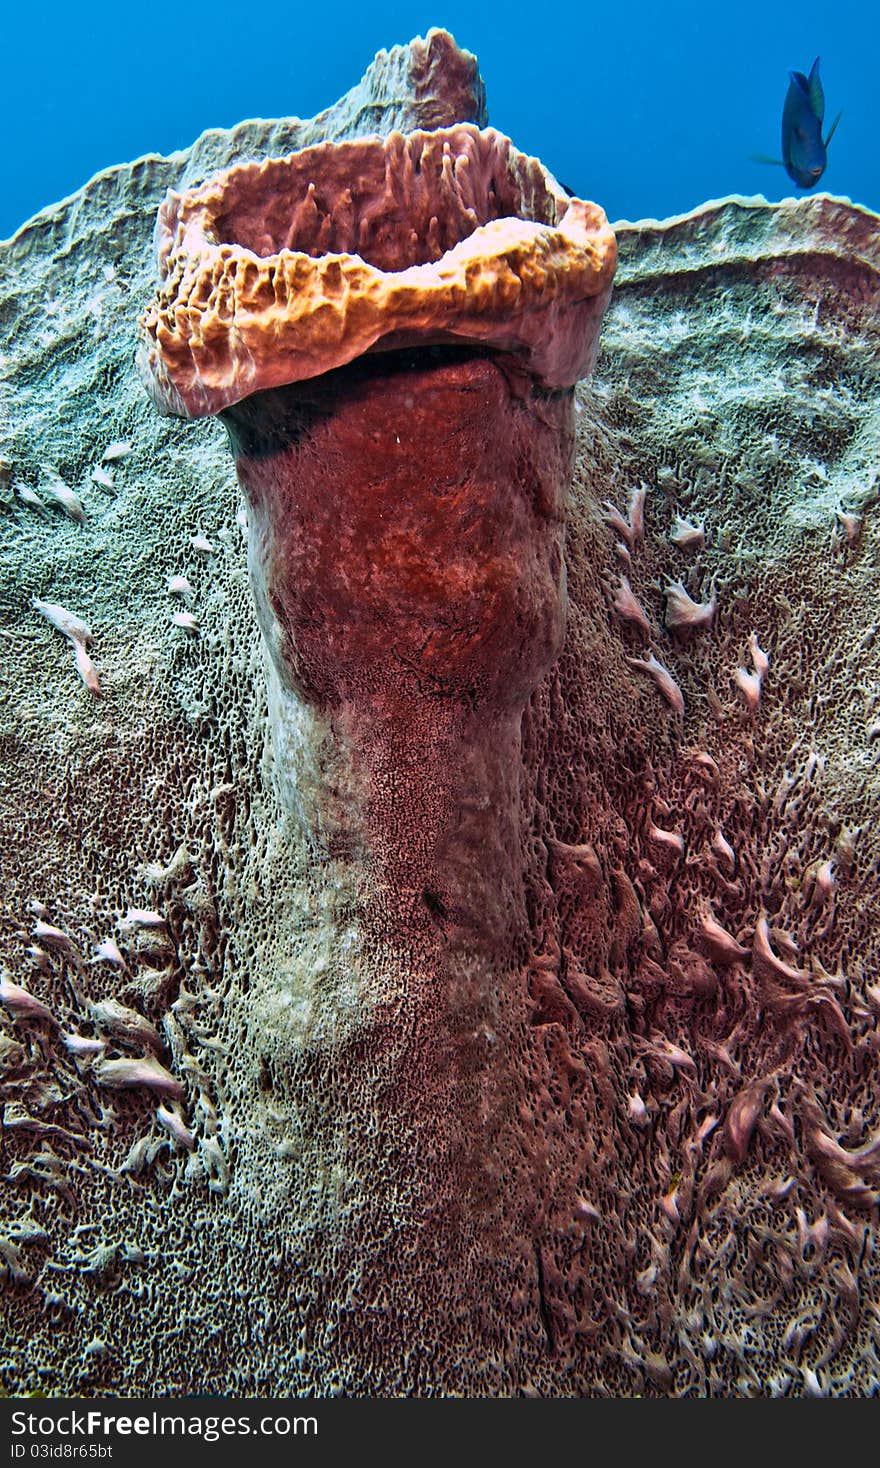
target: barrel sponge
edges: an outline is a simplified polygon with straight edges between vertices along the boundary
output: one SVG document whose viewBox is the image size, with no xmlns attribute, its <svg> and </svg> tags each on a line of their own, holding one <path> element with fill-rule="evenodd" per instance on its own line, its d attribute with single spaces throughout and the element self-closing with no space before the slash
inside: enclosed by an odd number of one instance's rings
<svg viewBox="0 0 880 1468">
<path fill-rule="evenodd" d="M 160 210 L 156 235 L 160 281 L 157 295 L 139 323 L 138 368 L 159 411 L 189 418 L 212 415 L 259 391 L 316 377 L 370 350 L 465 342 L 516 354 L 543 388 L 569 388 L 593 367 L 598 329 L 616 265 L 616 239 L 600 207 L 568 196 L 537 159 L 521 154 L 500 132 L 464 124 L 445 129 L 318 145 L 281 158 L 238 165 L 188 193 L 169 193 Z"/>
</svg>

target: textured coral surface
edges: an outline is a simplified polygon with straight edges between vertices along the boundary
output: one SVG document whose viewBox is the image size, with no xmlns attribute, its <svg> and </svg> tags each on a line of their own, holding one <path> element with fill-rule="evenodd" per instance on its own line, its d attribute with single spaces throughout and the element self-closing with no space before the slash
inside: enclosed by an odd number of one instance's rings
<svg viewBox="0 0 880 1468">
<path fill-rule="evenodd" d="M 254 124 L 202 141 L 188 158 L 151 160 L 106 174 L 0 249 L 4 279 L 0 473 L 0 758 L 2 1173 L 0 1372 L 6 1392 L 424 1395 L 869 1395 L 878 1385 L 880 1106 L 877 1072 L 878 794 L 878 220 L 842 200 L 720 201 L 678 221 L 617 227 L 620 262 L 595 377 L 576 393 L 577 450 L 565 545 L 569 605 L 565 647 L 518 719 L 498 719 L 495 746 L 428 723 L 398 735 L 379 824 L 413 852 L 413 892 L 433 863 L 456 872 L 454 896 L 413 904 L 409 937 L 364 922 L 361 853 L 342 839 L 360 792 L 341 783 L 324 844 L 278 774 L 295 762 L 301 802 L 333 785 L 330 733 L 313 720 L 276 722 L 247 571 L 242 508 L 222 427 L 158 419 L 134 372 L 134 319 L 151 295 L 150 229 L 161 198 L 250 153 L 279 155 L 327 136 L 485 120 L 476 68 L 439 36 L 381 59 L 350 99 L 309 124 Z M 462 762 L 454 839 L 425 772 L 444 750 Z M 397 827 L 417 790 L 433 837 Z"/>
</svg>

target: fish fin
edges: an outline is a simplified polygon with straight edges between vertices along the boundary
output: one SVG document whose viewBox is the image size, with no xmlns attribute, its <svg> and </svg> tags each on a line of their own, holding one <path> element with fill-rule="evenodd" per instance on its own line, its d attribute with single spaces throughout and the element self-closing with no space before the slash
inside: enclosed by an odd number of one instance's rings
<svg viewBox="0 0 880 1468">
<path fill-rule="evenodd" d="M 824 147 L 827 148 L 843 114 L 841 110 L 836 117 L 824 141 Z"/>
<path fill-rule="evenodd" d="M 819 73 L 820 58 L 816 56 L 807 81 L 807 88 L 811 109 L 820 123 L 824 120 L 825 105 L 824 93 Z"/>
<path fill-rule="evenodd" d="M 783 160 L 766 155 L 760 154 L 749 154 L 749 161 L 761 164 L 780 166 L 785 166 Z"/>
</svg>

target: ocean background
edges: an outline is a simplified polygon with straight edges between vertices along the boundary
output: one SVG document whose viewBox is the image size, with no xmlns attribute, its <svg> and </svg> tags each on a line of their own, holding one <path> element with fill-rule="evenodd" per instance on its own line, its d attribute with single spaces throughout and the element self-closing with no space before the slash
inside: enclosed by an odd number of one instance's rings
<svg viewBox="0 0 880 1468">
<path fill-rule="evenodd" d="M 0 238 L 6 238 L 39 209 L 76 191 L 96 172 L 150 152 L 166 154 L 187 147 L 207 127 L 228 127 L 247 117 L 310 116 L 331 104 L 359 80 L 375 53 L 442 25 L 478 57 L 486 86 L 491 124 L 509 134 L 520 150 L 537 155 L 569 188 L 601 204 L 611 219 L 663 218 L 731 193 L 781 198 L 799 194 L 783 170 L 751 161 L 753 152 L 779 156 L 781 113 L 790 69 L 807 72 L 818 53 L 826 96 L 826 130 L 840 108 L 844 111 L 819 188 L 880 211 L 880 33 L 876 5 L 862 0 L 788 0 L 720 6 L 708 0 L 633 1 L 613 17 L 607 7 L 578 3 L 538 4 L 529 23 L 524 3 L 508 8 L 475 0 L 372 0 L 371 4 L 268 5 L 229 0 L 183 7 L 87 0 L 79 6 L 50 0 L 39 6 L 6 6 L 1 37 L 5 63 L 0 91 Z"/>
</svg>

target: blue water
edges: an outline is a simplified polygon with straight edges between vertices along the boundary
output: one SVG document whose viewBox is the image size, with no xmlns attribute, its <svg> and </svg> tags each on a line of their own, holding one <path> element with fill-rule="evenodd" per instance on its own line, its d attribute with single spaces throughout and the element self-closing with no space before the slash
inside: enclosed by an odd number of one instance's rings
<svg viewBox="0 0 880 1468">
<path fill-rule="evenodd" d="M 720 6 L 713 0 L 631 1 L 620 21 L 602 4 L 536 1 L 533 21 L 527 24 L 525 0 L 506 7 L 495 0 L 369 0 L 306 5 L 208 0 L 200 7 L 86 0 L 78 5 L 48 0 L 40 6 L 4 6 L 0 95 L 0 239 L 40 208 L 78 189 L 93 173 L 149 152 L 167 153 L 188 146 L 202 130 L 252 117 L 310 116 L 333 102 L 358 80 L 375 53 L 441 25 L 480 59 L 492 125 L 508 133 L 520 150 L 535 154 L 569 187 L 602 205 L 611 219 L 665 217 L 730 193 L 786 197 L 798 192 L 783 170 L 750 162 L 751 153 L 778 154 L 781 112 L 790 68 L 806 72 L 820 53 L 829 124 L 840 108 L 845 110 L 819 187 L 880 210 L 880 31 L 875 3 L 859 0 L 744 0 Z"/>
</svg>

